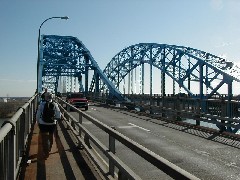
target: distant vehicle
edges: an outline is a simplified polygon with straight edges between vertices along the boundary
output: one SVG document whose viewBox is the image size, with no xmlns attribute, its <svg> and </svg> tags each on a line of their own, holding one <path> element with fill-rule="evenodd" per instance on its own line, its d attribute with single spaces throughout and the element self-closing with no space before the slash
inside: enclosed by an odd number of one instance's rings
<svg viewBox="0 0 240 180">
<path fill-rule="evenodd" d="M 83 93 L 68 93 L 67 96 L 66 101 L 70 104 L 76 107 L 77 108 L 85 108 L 85 110 L 88 110 L 88 101 L 86 97 L 85 97 Z"/>
</svg>

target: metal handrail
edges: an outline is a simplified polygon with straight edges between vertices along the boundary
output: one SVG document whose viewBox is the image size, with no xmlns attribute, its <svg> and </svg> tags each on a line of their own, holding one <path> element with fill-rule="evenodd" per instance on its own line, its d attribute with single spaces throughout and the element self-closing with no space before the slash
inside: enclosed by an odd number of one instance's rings
<svg viewBox="0 0 240 180">
<path fill-rule="evenodd" d="M 16 180 L 19 173 L 20 166 L 23 160 L 24 155 L 26 150 L 26 146 L 28 141 L 28 137 L 31 131 L 31 128 L 34 122 L 34 114 L 37 107 L 38 97 L 36 93 L 14 114 L 10 120 L 5 121 L 0 129 L 0 180 Z"/>
<path fill-rule="evenodd" d="M 147 161 L 155 166 L 167 174 L 171 177 L 175 179 L 198 179 L 198 178 L 165 159 L 125 136 L 94 118 L 87 114 L 81 111 L 70 104 L 64 101 L 63 99 L 57 98 L 60 108 L 64 116 L 64 119 L 75 135 L 79 142 L 79 143 L 83 145 L 94 162 L 97 162 L 97 166 L 101 168 L 100 170 L 105 174 L 109 174 L 114 176 L 114 167 L 117 167 L 119 170 L 119 179 L 139 179 L 138 175 L 136 174 L 125 164 L 115 155 L 115 140 L 117 140 L 137 154 L 142 157 Z M 106 132 L 109 136 L 109 146 L 108 148 L 105 146 L 84 127 L 82 125 L 82 117 L 90 121 L 102 130 Z M 99 161 L 96 156 L 90 143 L 90 141 L 109 159 L 108 168 L 108 172 L 99 165 Z M 79 120 L 76 119 L 70 114 L 68 112 L 70 108 L 77 112 L 79 116 Z M 76 129 L 76 125 L 78 128 L 80 129 Z M 83 132 L 84 136 L 81 136 Z M 100 158 L 103 159 L 103 157 Z"/>
</svg>

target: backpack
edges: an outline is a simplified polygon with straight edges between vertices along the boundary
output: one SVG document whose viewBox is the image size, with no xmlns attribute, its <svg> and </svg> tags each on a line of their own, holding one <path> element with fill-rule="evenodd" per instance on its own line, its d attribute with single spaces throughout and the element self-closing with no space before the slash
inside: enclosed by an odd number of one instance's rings
<svg viewBox="0 0 240 180">
<path fill-rule="evenodd" d="M 54 105 L 53 102 L 46 102 L 44 106 L 43 112 L 42 115 L 42 120 L 47 123 L 54 123 L 54 119 L 55 115 Z"/>
</svg>

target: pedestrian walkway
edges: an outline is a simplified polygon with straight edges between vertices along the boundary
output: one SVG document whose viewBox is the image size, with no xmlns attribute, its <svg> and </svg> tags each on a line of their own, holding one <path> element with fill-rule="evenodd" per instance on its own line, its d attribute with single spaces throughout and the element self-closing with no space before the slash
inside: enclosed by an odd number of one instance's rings
<svg viewBox="0 0 240 180">
<path fill-rule="evenodd" d="M 58 122 L 57 130 L 53 137 L 53 143 L 51 149 L 47 150 L 49 144 L 47 140 L 47 135 L 40 133 L 37 124 L 35 124 L 32 135 L 30 138 L 30 147 L 29 152 L 28 159 L 27 163 L 23 166 L 19 179 L 30 180 L 39 179 L 37 180 L 42 180 L 46 179 L 49 180 L 53 179 L 57 180 L 74 179 L 81 180 L 88 179 L 101 179 L 97 171 L 94 167 L 90 162 L 88 158 L 85 154 L 83 149 L 79 149 L 76 144 L 74 140 L 71 136 L 71 132 L 65 127 L 64 122 Z"/>
</svg>

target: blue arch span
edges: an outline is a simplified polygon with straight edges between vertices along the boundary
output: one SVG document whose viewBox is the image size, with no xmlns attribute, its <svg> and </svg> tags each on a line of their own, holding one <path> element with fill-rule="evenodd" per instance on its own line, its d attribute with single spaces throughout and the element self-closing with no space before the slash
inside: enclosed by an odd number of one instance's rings
<svg viewBox="0 0 240 180">
<path fill-rule="evenodd" d="M 147 63 L 161 70 L 165 74 L 166 74 L 179 84 L 179 86 L 185 89 L 189 95 L 194 95 L 189 85 L 194 81 L 199 83 L 199 94 L 203 96 L 203 89 L 206 88 L 210 90 L 207 98 L 209 98 L 214 94 L 219 94 L 218 90 L 225 84 L 229 85 L 228 86 L 228 93 L 232 95 L 232 83 L 235 79 L 235 81 L 240 82 L 240 70 L 238 66 L 232 62 L 212 54 L 196 49 L 188 47 L 164 44 L 148 43 L 141 43 L 132 45 L 124 49 L 114 56 L 110 62 L 107 65 L 103 72 L 106 74 L 107 78 L 111 80 L 117 88 L 119 84 L 129 72 L 138 66 L 142 64 Z"/>
<path fill-rule="evenodd" d="M 61 76 L 70 77 L 77 77 L 80 82 L 83 73 L 85 76 L 85 94 L 88 90 L 88 70 L 94 70 L 94 73 L 97 74 L 106 85 L 111 92 L 114 97 L 120 100 L 124 100 L 122 94 L 116 89 L 112 83 L 106 76 L 99 67 L 97 63 L 89 51 L 82 42 L 75 37 L 69 36 L 46 35 L 42 35 L 40 41 L 40 59 L 38 65 L 38 87 L 39 93 L 45 87 L 56 91 L 58 85 L 58 81 Z"/>
</svg>

